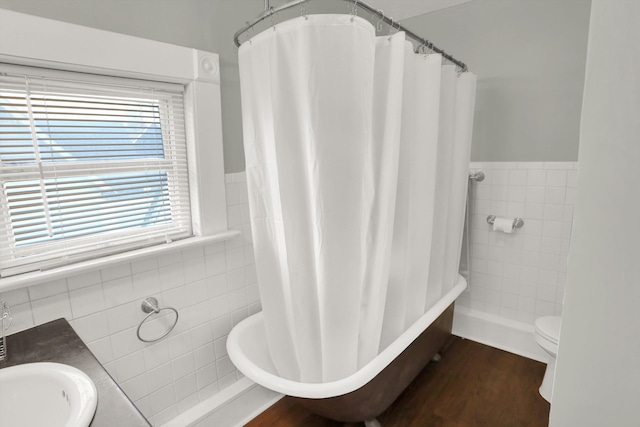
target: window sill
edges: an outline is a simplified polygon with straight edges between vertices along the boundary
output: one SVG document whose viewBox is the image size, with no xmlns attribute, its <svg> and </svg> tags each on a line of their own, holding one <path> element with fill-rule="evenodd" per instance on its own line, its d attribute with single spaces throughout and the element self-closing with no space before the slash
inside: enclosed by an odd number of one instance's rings
<svg viewBox="0 0 640 427">
<path fill-rule="evenodd" d="M 130 262 L 139 259 L 162 254 L 191 247 L 230 240 L 240 235 L 240 232 L 236 230 L 229 230 L 212 235 L 206 236 L 200 236 L 183 239 L 169 244 L 165 244 L 148 247 L 91 260 L 68 265 L 45 271 L 40 271 L 22 274 L 10 277 L 0 278 L 0 292 L 4 292 L 66 277 L 83 273 L 92 270 L 100 269 L 124 262 Z"/>
</svg>

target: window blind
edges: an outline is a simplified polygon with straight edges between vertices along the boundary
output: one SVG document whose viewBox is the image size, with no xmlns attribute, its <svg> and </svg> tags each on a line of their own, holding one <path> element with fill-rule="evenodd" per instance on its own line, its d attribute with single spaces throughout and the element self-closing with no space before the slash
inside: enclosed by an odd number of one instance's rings
<svg viewBox="0 0 640 427">
<path fill-rule="evenodd" d="M 184 116 L 184 88 L 179 85 L 91 76 L 77 73 L 49 73 L 45 70 L 6 68 L 0 67 L 0 272 L 2 277 L 56 266 L 192 236 L 189 198 Z"/>
</svg>

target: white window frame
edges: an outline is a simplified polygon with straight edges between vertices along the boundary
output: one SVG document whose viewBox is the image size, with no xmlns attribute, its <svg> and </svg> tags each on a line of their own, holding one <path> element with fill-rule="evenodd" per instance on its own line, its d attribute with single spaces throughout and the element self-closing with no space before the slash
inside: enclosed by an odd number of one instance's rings
<svg viewBox="0 0 640 427">
<path fill-rule="evenodd" d="M 0 279 L 0 292 L 44 282 L 152 254 L 193 245 L 230 239 L 237 236 L 239 232 L 228 230 L 226 212 L 221 113 L 219 59 L 217 54 L 34 16 L 0 9 L 0 62 L 69 71 L 182 84 L 185 88 L 185 112 L 191 210 L 194 237 L 167 244 L 132 251 L 41 272 L 28 273 Z"/>
</svg>

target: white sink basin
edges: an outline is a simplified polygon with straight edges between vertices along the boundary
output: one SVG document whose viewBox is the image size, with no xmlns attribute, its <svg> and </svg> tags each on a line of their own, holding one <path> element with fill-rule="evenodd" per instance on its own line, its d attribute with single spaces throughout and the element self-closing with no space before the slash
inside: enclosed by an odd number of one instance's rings
<svg viewBox="0 0 640 427">
<path fill-rule="evenodd" d="M 30 363 L 6 368 L 0 369 L 0 426 L 5 427 L 86 427 L 91 423 L 96 409 L 97 401 L 97 390 L 92 380 L 83 372 L 71 366 L 55 363 Z"/>
</svg>

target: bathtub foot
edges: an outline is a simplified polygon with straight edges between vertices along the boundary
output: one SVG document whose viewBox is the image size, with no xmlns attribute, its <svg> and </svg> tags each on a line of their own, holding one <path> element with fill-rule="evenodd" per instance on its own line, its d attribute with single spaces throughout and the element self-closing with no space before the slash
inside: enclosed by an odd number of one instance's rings
<svg viewBox="0 0 640 427">
<path fill-rule="evenodd" d="M 431 361 L 434 362 L 438 363 L 439 362 L 442 360 L 442 355 L 441 357 L 440 353 L 436 353 L 432 358 Z"/>
<path fill-rule="evenodd" d="M 374 419 L 364 421 L 365 427 L 382 427 L 380 423 L 377 419 L 373 418 Z"/>
</svg>

